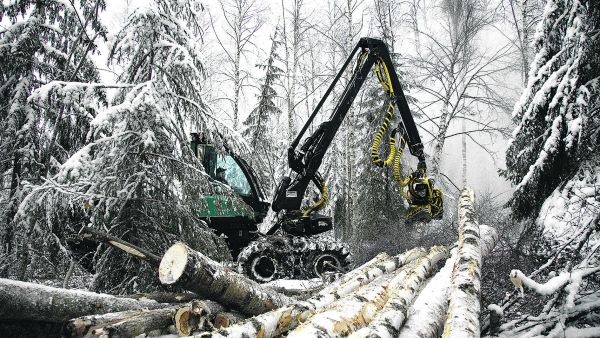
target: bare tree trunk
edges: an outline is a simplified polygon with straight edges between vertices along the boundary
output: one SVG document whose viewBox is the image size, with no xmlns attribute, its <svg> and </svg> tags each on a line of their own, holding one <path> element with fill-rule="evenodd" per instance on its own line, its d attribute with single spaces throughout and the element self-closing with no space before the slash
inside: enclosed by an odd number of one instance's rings
<svg viewBox="0 0 600 338">
<path fill-rule="evenodd" d="M 462 133 L 463 133 L 461 137 L 462 153 L 462 186 L 465 187 L 467 186 L 467 146 L 466 137 L 467 139 L 466 130 L 466 122 L 464 118 L 462 121 Z"/>
</svg>

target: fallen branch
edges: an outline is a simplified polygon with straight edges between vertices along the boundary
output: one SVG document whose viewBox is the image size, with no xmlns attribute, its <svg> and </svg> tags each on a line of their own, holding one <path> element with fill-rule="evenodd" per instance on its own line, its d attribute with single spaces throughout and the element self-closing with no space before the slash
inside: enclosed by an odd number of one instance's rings
<svg viewBox="0 0 600 338">
<path fill-rule="evenodd" d="M 131 255 L 148 262 L 154 267 L 158 267 L 161 260 L 160 257 L 148 251 L 123 240 L 119 238 L 89 227 L 84 227 L 80 232 L 80 236 L 84 239 L 107 243 L 108 244 Z"/>
<path fill-rule="evenodd" d="M 218 263 L 200 253 L 193 250 L 183 243 L 179 242 L 170 247 L 165 253 L 159 267 L 159 278 L 162 284 L 175 285 L 196 293 L 204 298 L 214 300 L 226 306 L 236 309 L 245 314 L 256 315 L 290 304 L 295 303 L 294 299 L 268 289 L 238 273 L 227 269 Z"/>
</svg>

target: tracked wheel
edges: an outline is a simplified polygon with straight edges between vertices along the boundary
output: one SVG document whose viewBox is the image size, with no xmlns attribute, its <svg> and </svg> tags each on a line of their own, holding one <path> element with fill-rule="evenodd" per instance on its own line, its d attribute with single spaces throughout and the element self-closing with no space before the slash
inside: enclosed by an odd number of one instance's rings
<svg viewBox="0 0 600 338">
<path fill-rule="evenodd" d="M 330 272 L 336 272 L 341 270 L 342 266 L 340 259 L 335 252 L 325 252 L 323 253 L 313 253 L 313 257 L 309 259 L 309 268 L 313 271 L 310 271 L 311 275 L 321 277 Z"/>
<path fill-rule="evenodd" d="M 318 241 L 312 246 L 312 250 L 308 251 L 304 259 L 304 264 L 306 277 L 311 278 L 319 277 L 320 278 L 329 273 L 343 272 L 349 268 L 352 264 L 352 257 L 349 250 L 340 242 L 333 240 L 328 240 L 326 241 Z"/>
<path fill-rule="evenodd" d="M 281 255 L 280 253 L 281 249 L 277 242 L 273 245 L 272 241 L 258 240 L 253 242 L 242 250 L 238 256 L 238 272 L 243 274 L 258 282 L 265 283 L 282 277 L 285 270 L 280 259 Z"/>
</svg>

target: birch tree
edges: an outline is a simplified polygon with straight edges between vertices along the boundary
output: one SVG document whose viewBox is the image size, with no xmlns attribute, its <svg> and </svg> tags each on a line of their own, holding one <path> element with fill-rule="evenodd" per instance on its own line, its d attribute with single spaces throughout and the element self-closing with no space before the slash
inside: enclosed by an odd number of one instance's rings
<svg viewBox="0 0 600 338">
<path fill-rule="evenodd" d="M 244 89 L 248 84 L 250 75 L 248 70 L 244 69 L 242 62 L 246 59 L 251 47 L 257 48 L 254 42 L 255 35 L 264 23 L 263 13 L 265 9 L 255 0 L 220 0 L 219 3 L 221 11 L 221 16 L 224 21 L 224 27 L 222 35 L 213 22 L 212 25 L 213 30 L 225 56 L 227 67 L 224 67 L 223 74 L 227 81 L 232 83 L 231 92 L 226 91 L 226 96 L 232 96 L 227 100 L 231 101 L 233 125 L 235 130 L 238 130 L 239 120 L 240 100 L 244 93 Z"/>
<path fill-rule="evenodd" d="M 432 98 L 422 102 L 422 106 L 441 106 L 441 112 L 435 116 L 427 116 L 428 121 L 434 124 L 434 135 L 431 171 L 434 175 L 439 174 L 445 140 L 451 137 L 463 134 L 472 139 L 472 134 L 481 132 L 494 133 L 507 133 L 504 129 L 494 124 L 494 120 L 483 122 L 481 117 L 484 112 L 500 113 L 508 109 L 508 104 L 499 91 L 500 87 L 497 76 L 509 67 L 503 62 L 509 49 L 502 47 L 490 54 L 482 53 L 475 43 L 476 36 L 493 21 L 485 1 L 471 0 L 467 1 L 442 1 L 443 26 L 441 32 L 420 32 L 429 44 L 422 46 L 423 51 L 418 53 L 414 61 L 417 72 L 419 87 Z M 448 133 L 451 122 L 463 119 L 474 125 L 473 129 L 453 134 Z"/>
</svg>

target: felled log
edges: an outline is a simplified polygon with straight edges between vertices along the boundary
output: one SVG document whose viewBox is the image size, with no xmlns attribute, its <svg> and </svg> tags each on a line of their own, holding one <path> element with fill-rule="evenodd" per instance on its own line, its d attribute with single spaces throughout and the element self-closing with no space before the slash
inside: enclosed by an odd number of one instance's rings
<svg viewBox="0 0 600 338">
<path fill-rule="evenodd" d="M 384 252 L 379 254 L 370 260 L 359 267 L 345 274 L 341 277 L 323 288 L 322 293 L 328 293 L 336 289 L 341 285 L 350 281 L 365 273 L 374 267 L 382 262 L 390 259 L 391 257 L 386 253 Z"/>
<path fill-rule="evenodd" d="M 13 319 L 52 322 L 63 322 L 73 318 L 94 314 L 114 312 L 137 309 L 150 309 L 166 307 L 170 304 L 164 304 L 149 300 L 138 300 L 84 291 L 55 288 L 37 284 L 5 279 L 0 279 L 0 320 L 9 320 Z"/>
<path fill-rule="evenodd" d="M 399 337 L 403 338 L 422 337 L 438 337 L 442 332 L 448 307 L 448 291 L 452 281 L 452 272 L 457 259 L 457 253 L 455 248 L 442 269 L 429 280 L 423 289 L 418 295 L 410 312 L 407 320 L 400 330 Z M 488 226 L 480 225 L 481 241 L 481 251 L 482 257 L 487 256 L 493 249 L 498 238 L 496 230 Z"/>
<path fill-rule="evenodd" d="M 113 236 L 90 227 L 84 227 L 80 232 L 80 236 L 84 239 L 107 243 L 108 244 L 127 253 L 145 261 L 157 268 L 160 263 L 160 257 L 144 249 L 134 245 L 117 237 Z"/>
<path fill-rule="evenodd" d="M 229 324 L 224 324 L 224 317 L 227 315 L 219 315 L 226 313 L 226 309 L 220 304 L 210 301 L 194 300 L 189 305 L 183 306 L 178 308 L 173 317 L 173 320 L 178 336 L 187 336 L 196 331 L 205 331 L 215 329 L 215 321 L 220 327 L 223 325 L 231 325 Z"/>
<path fill-rule="evenodd" d="M 332 304 L 325 311 L 317 313 L 306 322 L 302 324 L 288 334 L 287 338 L 310 337 L 337 337 L 346 336 L 356 329 L 363 326 L 370 321 L 372 316 L 383 307 L 387 299 L 387 287 L 390 282 L 395 276 L 406 277 L 411 265 L 403 267 L 397 275 L 390 273 L 380 276 L 375 280 L 362 288 L 355 294 L 350 295 Z"/>
<path fill-rule="evenodd" d="M 196 300 L 192 302 L 184 305 L 174 305 L 160 309 L 144 310 L 133 310 L 86 316 L 72 319 L 65 326 L 65 335 L 71 337 L 132 337 L 157 330 L 162 331 L 167 327 L 172 324 L 178 310 L 182 308 L 193 308 L 198 319 L 207 322 L 215 320 L 215 314 L 225 312 L 225 308 L 218 303 L 206 300 Z M 212 321 L 206 329 L 212 329 L 213 326 Z"/>
<path fill-rule="evenodd" d="M 213 323 L 215 329 L 227 328 L 233 325 L 241 322 L 245 320 L 244 316 L 236 312 L 221 312 L 216 314 Z"/>
<path fill-rule="evenodd" d="M 480 337 L 480 331 L 479 314 L 480 316 L 481 268 L 482 258 L 480 243 L 480 228 L 473 218 L 473 209 L 474 195 L 472 190 L 465 188 L 461 194 L 459 204 L 459 236 L 457 253 L 458 257 L 452 273 L 452 284 L 450 288 L 448 312 L 443 334 L 444 338 L 455 337 Z"/>
<path fill-rule="evenodd" d="M 388 300 L 384 307 L 375 316 L 369 325 L 357 331 L 351 335 L 352 338 L 365 337 L 375 338 L 378 337 L 397 337 L 400 328 L 404 323 L 413 300 L 420 290 L 423 282 L 431 273 L 436 267 L 438 262 L 448 257 L 448 250 L 442 246 L 438 246 L 432 248 L 427 256 L 418 260 L 416 264 L 411 270 L 409 275 L 404 278 L 397 278 L 389 284 L 388 291 Z"/>
<path fill-rule="evenodd" d="M 166 308 L 147 310 L 134 310 L 95 315 L 86 316 L 73 319 L 68 322 L 65 328 L 65 335 L 68 337 L 109 337 L 113 338 L 120 337 L 133 337 L 157 330 L 162 331 L 167 327 L 172 324 L 172 317 L 174 313 L 179 306 L 172 306 Z"/>
<path fill-rule="evenodd" d="M 380 277 L 357 291 L 331 304 L 325 311 L 315 314 L 308 322 L 303 324 L 289 334 L 288 337 L 339 337 L 346 336 L 370 324 L 373 319 L 377 317 L 388 303 L 392 294 L 389 290 L 395 290 L 406 284 L 408 277 L 414 275 L 419 266 L 431 261 L 436 262 L 447 255 L 447 250 L 442 247 L 434 247 L 426 257 L 422 257 L 396 271 L 384 276 Z M 359 337 L 370 336 L 377 337 L 378 331 L 368 329 L 357 336 Z"/>
<path fill-rule="evenodd" d="M 322 280 L 318 279 L 314 279 L 312 280 L 278 280 L 263 284 L 262 285 L 267 288 L 288 296 L 294 297 L 297 299 L 305 299 L 309 298 L 324 288 Z"/>
<path fill-rule="evenodd" d="M 159 292 L 153 293 L 140 293 L 121 296 L 117 297 L 121 297 L 134 299 L 141 300 L 153 300 L 160 303 L 187 303 L 200 298 L 202 298 L 193 293 L 181 293 Z"/>
<path fill-rule="evenodd" d="M 290 304 L 295 303 L 294 299 L 268 289 L 238 273 L 225 268 L 220 264 L 198 252 L 193 250 L 183 243 L 179 242 L 170 247 L 164 254 L 159 267 L 159 280 L 164 284 L 177 286 L 193 292 L 201 296 L 218 302 L 228 307 L 236 309 L 245 314 L 256 315 Z"/>
<path fill-rule="evenodd" d="M 341 279 L 341 283 L 334 282 L 335 288 L 327 287 L 310 299 L 277 309 L 249 319 L 239 324 L 217 331 L 199 336 L 211 337 L 244 338 L 259 337 L 266 338 L 278 336 L 297 327 L 302 322 L 306 320 L 316 312 L 355 291 L 362 286 L 370 283 L 378 277 L 391 272 L 423 256 L 427 252 L 421 248 L 417 248 L 391 258 L 386 255 L 381 255 L 349 273 Z"/>
</svg>

